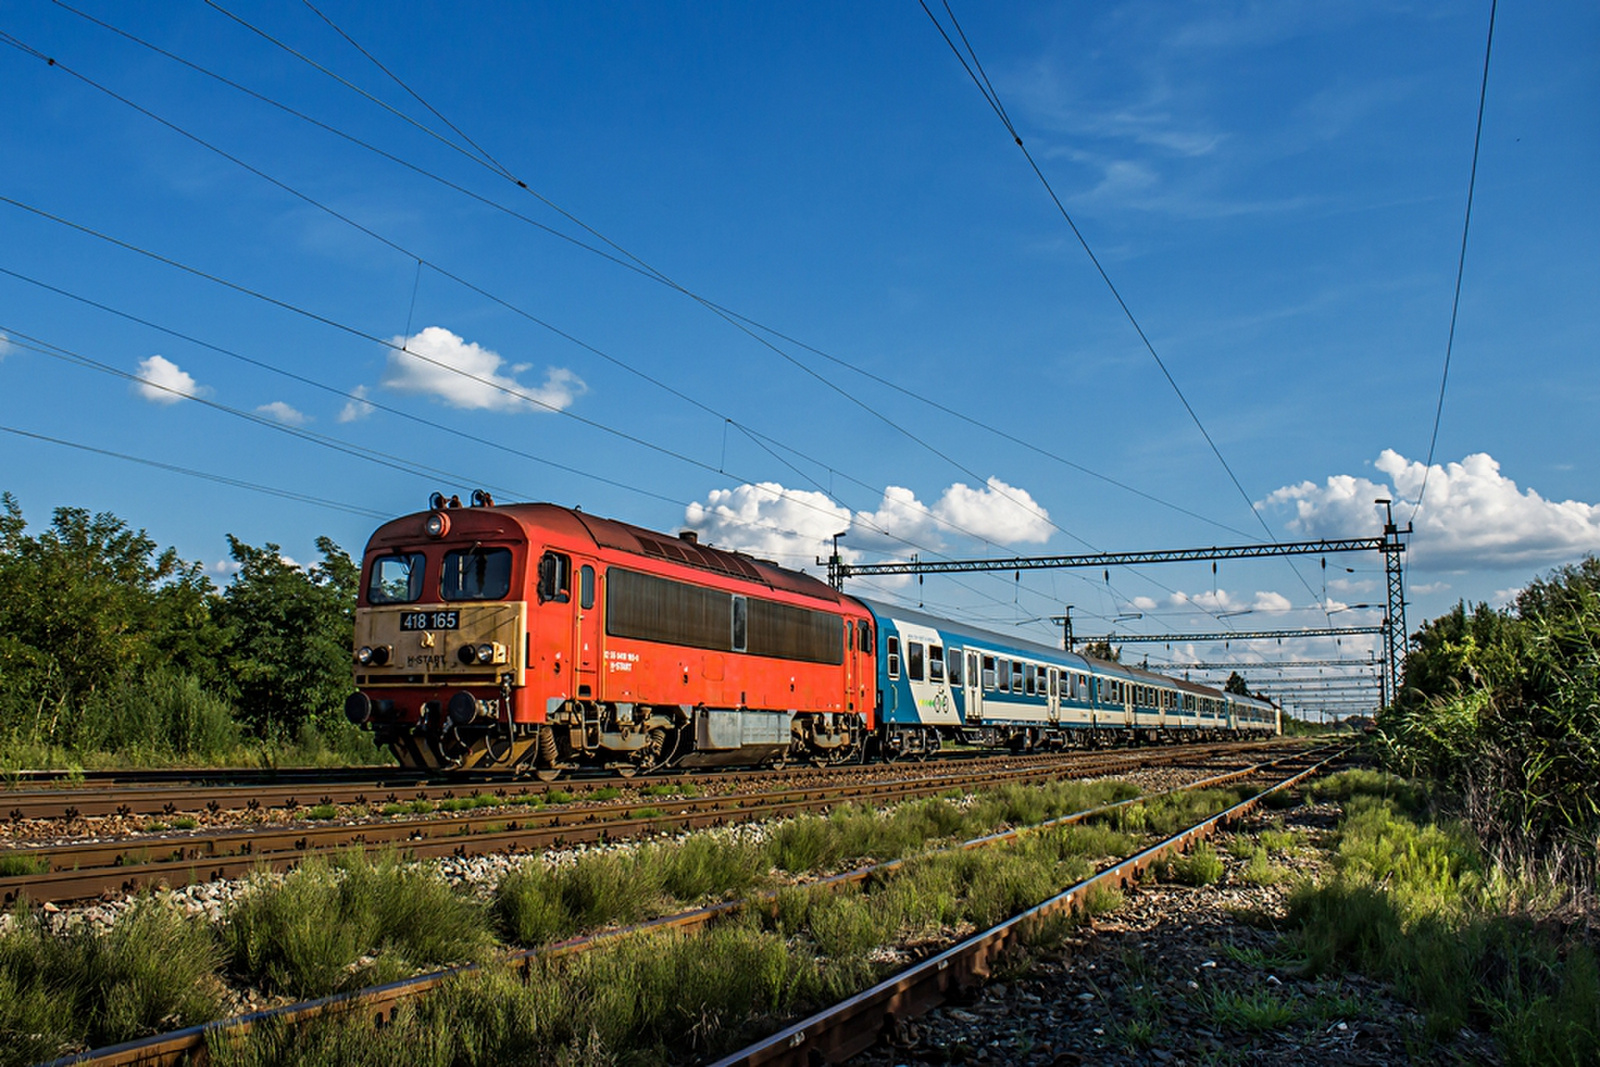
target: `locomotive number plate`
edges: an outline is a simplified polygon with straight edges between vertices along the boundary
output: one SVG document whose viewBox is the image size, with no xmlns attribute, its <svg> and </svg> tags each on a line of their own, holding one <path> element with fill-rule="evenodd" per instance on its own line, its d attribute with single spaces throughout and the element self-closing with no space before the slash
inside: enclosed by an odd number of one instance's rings
<svg viewBox="0 0 1600 1067">
<path fill-rule="evenodd" d="M 400 617 L 400 630 L 405 631 L 444 630 L 457 630 L 459 626 L 459 611 L 452 611 L 414 612 L 403 612 Z"/>
</svg>

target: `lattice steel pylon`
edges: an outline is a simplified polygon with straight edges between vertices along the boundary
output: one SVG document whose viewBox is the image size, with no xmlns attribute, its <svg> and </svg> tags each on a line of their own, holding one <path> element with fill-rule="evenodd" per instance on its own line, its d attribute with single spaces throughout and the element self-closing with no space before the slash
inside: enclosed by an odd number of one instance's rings
<svg viewBox="0 0 1600 1067">
<path fill-rule="evenodd" d="M 1383 627 L 1384 663 L 1380 704 L 1386 707 L 1395 699 L 1403 679 L 1408 636 L 1405 618 L 1405 604 L 1401 555 L 1405 550 L 1402 534 L 1409 535 L 1412 531 L 1411 523 L 1402 533 L 1393 520 L 1391 499 L 1380 498 L 1374 502 L 1384 505 L 1387 513 L 1381 550 L 1384 556 L 1388 601 Z"/>
</svg>

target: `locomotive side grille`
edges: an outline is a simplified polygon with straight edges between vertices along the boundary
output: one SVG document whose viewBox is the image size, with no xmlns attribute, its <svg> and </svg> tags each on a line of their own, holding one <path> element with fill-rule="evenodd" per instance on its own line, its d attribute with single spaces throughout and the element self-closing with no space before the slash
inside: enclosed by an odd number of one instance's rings
<svg viewBox="0 0 1600 1067">
<path fill-rule="evenodd" d="M 606 588 L 606 629 L 607 635 L 722 651 L 742 651 L 752 655 L 832 665 L 843 663 L 843 620 L 837 615 L 755 598 L 747 598 L 747 635 L 743 649 L 734 647 L 733 594 L 615 567 L 608 570 Z"/>
</svg>

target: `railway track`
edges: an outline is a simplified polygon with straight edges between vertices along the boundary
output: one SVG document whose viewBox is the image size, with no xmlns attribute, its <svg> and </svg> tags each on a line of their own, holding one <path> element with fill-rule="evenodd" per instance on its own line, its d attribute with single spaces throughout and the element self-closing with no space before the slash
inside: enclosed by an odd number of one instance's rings
<svg viewBox="0 0 1600 1067">
<path fill-rule="evenodd" d="M 1269 795 L 1298 784 L 1337 761 L 1344 752 L 1326 748 L 1283 755 L 1170 789 L 961 843 L 955 849 L 985 848 L 1051 827 L 1086 821 L 1163 795 L 1220 786 L 1275 771 L 1279 778 L 1250 798 L 1129 857 L 1015 917 L 972 937 L 846 1000 L 719 1061 L 718 1065 L 837 1062 L 872 1045 L 885 1025 L 928 1010 L 952 993 L 983 981 L 995 959 L 1027 925 L 1065 910 L 1079 909 L 1094 886 L 1126 886 L 1145 869 L 1246 816 Z M 240 1040 L 255 1026 L 297 1026 L 328 1014 L 357 1011 L 381 1025 L 403 1001 L 428 993 L 453 978 L 489 965 L 471 965 L 286 1006 L 57 1059 L 49 1067 L 91 1063 L 98 1067 L 177 1064 L 203 1052 L 215 1040 Z M 687 911 L 607 933 L 573 938 L 550 946 L 506 954 L 501 965 L 525 969 L 534 958 L 574 954 L 654 930 L 701 928 L 736 910 L 771 902 L 771 893 Z M 904 864 L 895 859 L 826 878 L 819 885 L 835 887 L 863 884 Z"/>
<path fill-rule="evenodd" d="M 488 810 L 455 816 L 276 826 L 85 841 L 0 850 L 0 861 L 26 873 L 0 879 L 0 903 L 9 906 L 23 896 L 36 903 L 82 901 L 159 886 L 174 887 L 243 876 L 260 867 L 285 871 L 318 851 L 396 849 L 410 858 L 518 853 L 771 819 L 827 809 L 843 802 L 904 800 L 1007 782 L 1028 783 L 1071 777 L 1095 777 L 1243 752 L 1238 745 L 1211 748 L 1149 749 L 1002 760 L 950 769 L 934 765 L 874 768 L 870 780 L 861 775 L 823 774 L 791 785 L 706 796 L 568 803 L 531 810 Z M 772 780 L 745 776 L 739 782 L 766 784 Z"/>
<path fill-rule="evenodd" d="M 569 778 L 548 784 L 499 776 L 429 776 L 394 768 L 283 772 L 259 778 L 248 772 L 239 777 L 210 778 L 187 772 L 155 771 L 150 778 L 127 779 L 123 771 L 80 783 L 63 777 L 0 791 L 0 817 L 15 822 L 32 819 L 67 820 L 105 816 L 167 817 L 232 810 L 293 810 L 314 805 L 371 805 L 419 800 L 438 801 L 489 795 L 515 802 L 561 793 L 581 798 L 608 787 L 644 788 L 693 782 L 696 788 L 737 788 L 774 777 L 807 779 L 859 775 L 866 768 L 907 775 L 924 766 L 1007 763 L 1013 765 L 1046 762 L 1070 755 L 1087 757 L 1168 751 L 1164 749 L 1139 748 L 1019 755 L 978 752 L 941 755 L 922 763 L 854 764 L 694 773 L 691 777 L 679 772 L 624 778 L 608 775 Z M 1245 751 L 1274 741 L 1222 743 L 1182 747 L 1187 752 Z"/>
</svg>

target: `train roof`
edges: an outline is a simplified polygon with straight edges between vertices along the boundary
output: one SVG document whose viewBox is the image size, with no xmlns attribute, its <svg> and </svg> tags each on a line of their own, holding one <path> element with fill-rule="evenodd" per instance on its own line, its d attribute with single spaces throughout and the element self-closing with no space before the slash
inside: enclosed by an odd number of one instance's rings
<svg viewBox="0 0 1600 1067">
<path fill-rule="evenodd" d="M 858 598 L 875 614 L 927 626 L 948 633 L 1062 662 L 1082 664 L 1085 669 L 1097 673 L 1143 680 L 1151 684 L 1172 685 L 1189 692 L 1210 695 L 1222 695 L 1223 691 L 1203 684 L 1173 677 L 1123 662 L 1103 660 L 1049 646 L 1023 638 L 998 633 L 923 612 L 866 598 Z"/>
<path fill-rule="evenodd" d="M 771 589 L 844 606 L 855 602 L 816 578 L 743 553 L 716 548 L 690 536 L 659 533 L 621 521 L 596 516 L 551 503 L 516 503 L 484 506 L 462 506 L 442 509 L 452 522 L 490 533 L 496 525 L 495 519 L 514 521 L 521 535 L 535 541 L 531 532 L 541 530 L 610 550 L 671 562 L 766 586 Z M 429 510 L 392 520 L 377 529 L 369 541 L 368 549 L 415 541 L 423 520 L 433 511 Z"/>
</svg>

